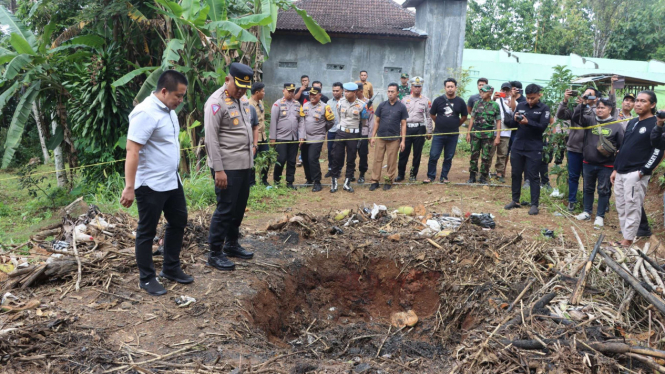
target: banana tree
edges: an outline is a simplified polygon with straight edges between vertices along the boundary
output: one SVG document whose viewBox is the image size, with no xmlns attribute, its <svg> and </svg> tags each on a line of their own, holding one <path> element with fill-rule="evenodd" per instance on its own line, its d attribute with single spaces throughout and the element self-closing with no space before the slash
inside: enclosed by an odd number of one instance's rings
<svg viewBox="0 0 665 374">
<path fill-rule="evenodd" d="M 19 102 L 12 118 L 5 143 L 1 166 L 4 170 L 9 165 L 16 151 L 33 108 L 33 103 L 51 104 L 51 118 L 54 135 L 51 140 L 51 149 L 55 150 L 56 160 L 56 170 L 64 170 L 64 163 L 59 155 L 61 153 L 57 148 L 63 140 L 68 146 L 67 153 L 70 167 L 76 167 L 76 153 L 67 122 L 67 114 L 65 104 L 68 95 L 62 84 L 62 72 L 68 63 L 83 57 L 85 53 L 79 49 L 98 45 L 104 40 L 92 35 L 77 36 L 61 46 L 53 48 L 49 45 L 52 34 L 57 26 L 48 24 L 38 38 L 5 8 L 0 5 L 0 25 L 8 29 L 11 48 L 0 48 L 0 110 L 5 106 L 11 97 L 19 97 Z M 58 186 L 64 186 L 67 182 L 66 173 L 58 172 Z M 71 53 L 74 48 L 79 51 Z"/>
</svg>

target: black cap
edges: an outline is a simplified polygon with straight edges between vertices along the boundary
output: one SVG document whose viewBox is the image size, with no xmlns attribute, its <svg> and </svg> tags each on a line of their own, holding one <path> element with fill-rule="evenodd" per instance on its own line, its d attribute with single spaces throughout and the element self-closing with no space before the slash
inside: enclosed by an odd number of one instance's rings
<svg viewBox="0 0 665 374">
<path fill-rule="evenodd" d="M 634 94 L 630 93 L 629 93 L 624 96 L 623 100 L 628 99 L 628 98 L 634 101 L 636 100 L 634 99 L 636 99 Z"/>
<path fill-rule="evenodd" d="M 523 88 L 522 83 L 518 81 L 514 81 L 510 82 L 511 86 L 516 88 L 521 89 Z"/>
<path fill-rule="evenodd" d="M 294 83 L 284 83 L 284 88 L 290 91 L 293 90 L 294 92 L 296 88 Z"/>
<path fill-rule="evenodd" d="M 319 88 L 317 87 L 311 87 L 309 90 L 309 94 L 312 95 L 316 95 L 320 93 L 321 92 Z"/>
<path fill-rule="evenodd" d="M 252 68 L 246 65 L 240 63 L 234 62 L 229 67 L 229 74 L 234 77 L 235 85 L 240 88 L 251 89 L 252 78 L 254 73 Z"/>
<path fill-rule="evenodd" d="M 506 82 L 501 85 L 501 89 L 502 89 L 506 88 L 511 89 L 512 87 L 510 82 Z"/>
</svg>

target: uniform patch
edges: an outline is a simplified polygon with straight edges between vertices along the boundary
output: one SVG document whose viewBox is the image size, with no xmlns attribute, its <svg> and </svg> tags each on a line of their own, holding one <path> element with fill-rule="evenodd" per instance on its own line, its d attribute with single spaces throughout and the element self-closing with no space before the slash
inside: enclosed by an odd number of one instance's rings
<svg viewBox="0 0 665 374">
<path fill-rule="evenodd" d="M 220 110 L 220 106 L 216 104 L 212 104 L 211 109 L 212 107 L 213 115 L 217 115 L 215 114 Z"/>
<path fill-rule="evenodd" d="M 646 127 L 641 127 L 639 131 L 640 134 L 644 134 L 646 131 Z"/>
<path fill-rule="evenodd" d="M 245 107 L 245 111 L 248 115 L 250 111 L 250 109 L 248 107 L 246 109 Z"/>
<path fill-rule="evenodd" d="M 237 126 L 239 123 L 239 121 L 236 117 L 233 121 L 233 124 Z"/>
<path fill-rule="evenodd" d="M 287 114 L 286 110 L 285 112 L 284 110 L 282 113 L 282 116 L 286 116 Z"/>
</svg>

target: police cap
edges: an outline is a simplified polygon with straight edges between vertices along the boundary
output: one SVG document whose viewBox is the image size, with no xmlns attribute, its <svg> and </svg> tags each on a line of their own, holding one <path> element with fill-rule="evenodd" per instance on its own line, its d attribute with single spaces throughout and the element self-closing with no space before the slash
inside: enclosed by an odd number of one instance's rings
<svg viewBox="0 0 665 374">
<path fill-rule="evenodd" d="M 412 78 L 411 78 L 410 82 L 412 86 L 417 86 L 415 87 L 422 86 L 423 86 L 424 82 L 422 77 L 416 76 Z"/>
<path fill-rule="evenodd" d="M 309 90 L 309 94 L 312 95 L 316 95 L 322 92 L 320 90 L 318 87 L 311 87 Z"/>
<path fill-rule="evenodd" d="M 629 93 L 624 96 L 623 100 L 630 99 L 633 101 L 635 101 L 635 95 L 631 93 Z"/>
<path fill-rule="evenodd" d="M 251 89 L 251 80 L 253 76 L 253 72 L 252 68 L 246 65 L 239 63 L 235 62 L 230 65 L 229 69 L 229 73 L 234 79 L 235 85 L 240 88 Z"/>
<path fill-rule="evenodd" d="M 284 89 L 285 89 L 289 91 L 295 91 L 296 88 L 294 83 L 284 83 Z"/>
<path fill-rule="evenodd" d="M 352 82 L 346 82 L 348 83 L 344 83 L 343 86 L 344 90 L 350 91 L 354 91 L 358 90 L 358 86 L 356 83 Z"/>
</svg>

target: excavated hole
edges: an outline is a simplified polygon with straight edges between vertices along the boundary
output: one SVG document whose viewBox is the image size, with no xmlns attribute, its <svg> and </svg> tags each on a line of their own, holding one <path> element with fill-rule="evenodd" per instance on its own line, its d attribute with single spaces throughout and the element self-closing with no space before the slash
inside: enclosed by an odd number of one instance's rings
<svg viewBox="0 0 665 374">
<path fill-rule="evenodd" d="M 317 328 L 361 322 L 380 322 L 389 323 L 391 314 L 397 312 L 413 309 L 420 319 L 432 316 L 437 310 L 440 301 L 439 292 L 439 272 L 412 269 L 403 271 L 391 259 L 383 258 L 370 259 L 360 265 L 350 263 L 347 256 L 338 256 L 327 258 L 323 255 L 311 259 L 307 263 L 292 266 L 288 275 L 278 281 L 264 284 L 252 300 L 252 316 L 254 325 L 262 329 L 271 341 L 286 341 L 301 334 L 315 318 Z"/>
</svg>

